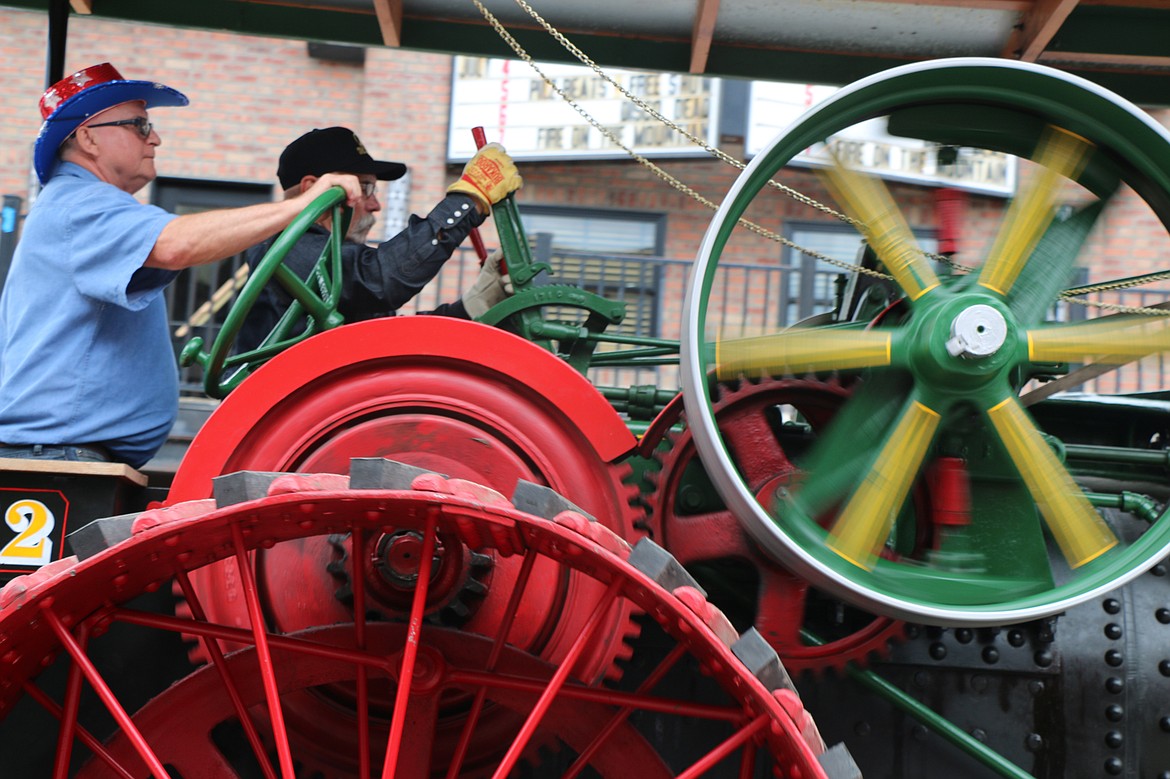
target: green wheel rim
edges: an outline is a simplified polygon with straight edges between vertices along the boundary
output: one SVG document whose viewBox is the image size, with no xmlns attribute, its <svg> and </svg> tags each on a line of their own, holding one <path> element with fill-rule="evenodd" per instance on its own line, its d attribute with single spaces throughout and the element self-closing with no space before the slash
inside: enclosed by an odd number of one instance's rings
<svg viewBox="0 0 1170 779">
<path fill-rule="evenodd" d="M 1136 538 L 1116 539 L 1116 547 L 1102 541 L 1081 557 L 1065 548 L 1058 523 L 996 526 L 992 517 L 973 519 L 996 529 L 972 533 L 987 559 L 1005 553 L 1009 562 L 974 574 L 921 559 L 879 558 L 853 564 L 842 556 L 840 537 L 830 535 L 813 517 L 822 516 L 827 497 L 807 511 L 800 492 L 766 508 L 746 489 L 711 409 L 716 344 L 706 325 L 721 253 L 750 203 L 795 155 L 847 127 L 880 116 L 930 115 L 945 120 L 930 129 L 929 140 L 950 145 L 979 146 L 1031 158 L 1041 147 L 1041 133 L 1050 126 L 1076 135 L 1092 144 L 1083 168 L 1069 176 L 1090 192 L 1106 199 L 1119 180 L 1134 188 L 1166 226 L 1170 221 L 1170 135 L 1135 106 L 1091 82 L 1041 66 L 987 59 L 954 59 L 903 66 L 856 83 L 809 111 L 755 158 L 735 183 L 706 232 L 686 299 L 682 345 L 684 398 L 697 449 L 721 496 L 762 546 L 812 583 L 858 605 L 891 616 L 942 625 L 991 625 L 1049 616 L 1130 580 L 1164 557 L 1170 547 L 1170 517 L 1160 517 Z M 842 466 L 849 436 L 830 432 L 809 470 L 810 493 L 827 492 L 844 484 L 860 496 L 866 476 L 880 470 L 883 459 L 926 444 L 962 416 L 954 410 L 970 406 L 986 412 L 992 447 L 1007 470 L 1001 476 L 1016 483 L 1006 499 L 1026 514 L 1036 514 L 1029 457 L 1050 458 L 1040 437 L 1013 445 L 1012 430 L 1033 427 L 1012 402 L 1014 371 L 1029 362 L 1029 341 L 1051 299 L 1037 301 L 1025 287 L 999 295 L 962 279 L 943 290 L 910 300 L 910 324 L 887 330 L 889 359 L 869 368 L 862 392 L 841 413 L 864 425 L 867 410 L 896 408 L 893 422 L 878 427 L 867 452 L 869 464 Z M 961 364 L 943 354 L 945 329 L 973 310 L 1007 322 L 1004 340 L 992 357 Z M 1072 220 L 1047 232 L 1030 257 L 1059 255 L 1063 242 L 1079 248 L 1098 213 L 1087 208 L 1083 226 Z M 1040 271 L 1021 266 L 1030 286 L 1046 287 Z M 1052 536 L 1058 540 L 1072 564 L 1053 553 Z M 1032 560 L 1016 568 L 1013 553 Z M 838 474 L 818 476 L 818 469 L 838 469 Z M 908 468 L 922 462 L 907 454 Z"/>
</svg>

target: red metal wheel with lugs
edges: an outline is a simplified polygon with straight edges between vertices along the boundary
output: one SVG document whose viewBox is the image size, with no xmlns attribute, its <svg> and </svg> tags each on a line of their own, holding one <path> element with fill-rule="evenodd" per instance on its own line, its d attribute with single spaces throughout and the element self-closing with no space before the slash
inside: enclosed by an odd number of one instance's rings
<svg viewBox="0 0 1170 779">
<path fill-rule="evenodd" d="M 265 364 L 225 400 L 196 437 L 174 481 L 170 502 L 210 497 L 212 478 L 235 471 L 347 473 L 352 457 L 383 457 L 482 485 L 510 496 L 521 481 L 548 487 L 624 539 L 632 541 L 643 511 L 635 506 L 636 487 L 623 483 L 630 469 L 619 461 L 636 443 L 623 421 L 589 382 L 555 356 L 529 342 L 493 327 L 445 317 L 395 317 L 348 325 L 304 341 Z M 307 537 L 254 552 L 252 559 L 265 621 L 284 633 L 353 620 L 353 588 L 345 561 L 362 557 L 368 619 L 406 619 L 422 545 L 418 531 L 404 531 L 356 540 L 343 533 Z M 441 534 L 436 541 L 426 615 L 434 623 L 490 634 L 497 629 L 507 602 L 500 597 L 519 573 L 519 561 L 497 553 L 473 554 Z M 556 566 L 540 565 L 531 574 L 536 580 L 525 609 L 516 616 L 511 641 L 549 662 L 557 663 L 583 627 L 597 589 Z M 354 730 L 334 716 L 334 698 L 349 695 L 344 688 L 324 694 L 297 694 L 288 700 L 291 728 L 350 747 Z M 193 574 L 192 585 L 210 618 L 230 623 L 246 620 L 244 604 L 230 584 L 239 577 L 231 559 Z M 632 612 L 614 612 L 607 619 L 608 641 L 594 645 L 584 663 L 589 678 L 618 674 L 617 662 L 629 654 L 628 640 L 636 631 Z M 202 646 L 195 644 L 191 657 L 206 662 Z"/>
<path fill-rule="evenodd" d="M 578 758 L 562 775 L 575 776 L 587 768 L 602 777 L 698 777 L 728 761 L 747 777 L 760 765 L 771 765 L 776 776 L 822 777 L 848 757 L 824 747 L 776 658 L 754 631 L 739 637 L 672 558 L 648 540 L 633 546 L 571 507 L 545 518 L 521 511 L 491 489 L 374 459 L 354 468 L 354 476 L 238 474 L 219 483 L 220 497 L 99 522 L 80 543 L 92 556 L 63 560 L 0 591 L 0 654 L 9 669 L 0 685 L 0 715 L 25 698 L 60 716 L 57 761 L 66 767 L 73 751 L 92 753 L 80 777 L 249 776 L 297 777 L 305 747 L 286 727 L 282 704 L 287 694 L 324 688 L 353 690 L 350 708 L 361 750 L 334 756 L 327 775 L 342 777 L 506 777 L 535 746 L 555 746 Z M 265 624 L 252 559 L 256 550 L 297 539 L 343 533 L 360 538 L 406 529 L 419 532 L 423 551 L 409 617 L 403 622 L 368 622 L 363 616 L 364 588 L 357 584 L 353 622 L 282 633 Z M 440 534 L 470 548 L 519 560 L 521 570 L 508 585 L 498 631 L 489 635 L 429 624 L 424 619 L 431 553 Z M 121 624 L 200 637 L 212 662 L 171 687 L 137 712 L 127 712 L 90 658 L 103 633 Z M 512 645 L 508 637 L 532 585 L 532 571 L 546 565 L 563 568 L 590 582 L 600 595 L 558 664 Z M 605 636 L 607 614 L 643 610 L 672 642 L 645 679 L 623 691 L 580 677 L 581 662 Z M 247 605 L 248 620 L 242 625 L 206 619 L 189 574 L 228 557 L 238 564 L 237 592 Z M 666 757 L 634 723 L 644 715 L 701 720 L 712 744 L 680 766 L 675 752 Z M 722 691 L 718 702 L 684 700 L 656 691 L 660 679 L 690 662 Z M 175 577 L 191 598 L 192 618 L 182 618 L 129 608 L 127 602 Z M 84 688 L 97 690 L 119 727 L 104 743 L 76 716 L 74 703 Z M 75 667 L 61 701 L 54 701 L 36 686 L 41 669 L 59 653 L 68 655 Z M 242 751 L 227 750 L 222 734 L 229 726 L 240 732 Z M 361 555 L 348 560 L 353 582 L 365 582 Z M 266 484 L 263 497 L 247 500 L 257 483 Z"/>
</svg>

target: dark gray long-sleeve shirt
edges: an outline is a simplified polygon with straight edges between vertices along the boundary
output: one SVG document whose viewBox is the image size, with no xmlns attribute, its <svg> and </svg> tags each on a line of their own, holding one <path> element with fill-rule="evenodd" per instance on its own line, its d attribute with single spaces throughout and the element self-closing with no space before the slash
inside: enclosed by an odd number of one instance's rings
<svg viewBox="0 0 1170 779">
<path fill-rule="evenodd" d="M 412 214 L 405 230 L 376 247 L 344 242 L 342 250 L 342 286 L 338 311 L 350 322 L 392 315 L 430 282 L 474 227 L 486 220 L 464 194 L 452 194 L 445 197 L 424 219 Z M 257 347 L 275 326 L 292 299 L 274 280 L 265 287 L 243 325 L 237 339 L 237 349 L 242 352 Z M 328 231 L 313 225 L 286 255 L 283 263 L 304 279 L 311 272 L 328 241 Z M 462 301 L 439 305 L 431 314 L 469 318 Z M 269 249 L 276 236 L 248 250 L 246 260 L 254 269 Z"/>
</svg>

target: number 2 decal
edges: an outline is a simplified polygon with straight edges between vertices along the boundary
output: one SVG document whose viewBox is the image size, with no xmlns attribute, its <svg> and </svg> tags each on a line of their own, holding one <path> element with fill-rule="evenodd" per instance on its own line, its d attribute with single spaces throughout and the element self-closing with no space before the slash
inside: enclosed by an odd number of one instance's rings
<svg viewBox="0 0 1170 779">
<path fill-rule="evenodd" d="M 43 502 L 31 499 L 22 499 L 11 504 L 5 512 L 4 519 L 9 528 L 18 535 L 0 550 L 0 563 L 5 564 L 37 567 L 51 562 L 53 541 L 49 537 L 55 526 L 55 515 Z"/>
</svg>

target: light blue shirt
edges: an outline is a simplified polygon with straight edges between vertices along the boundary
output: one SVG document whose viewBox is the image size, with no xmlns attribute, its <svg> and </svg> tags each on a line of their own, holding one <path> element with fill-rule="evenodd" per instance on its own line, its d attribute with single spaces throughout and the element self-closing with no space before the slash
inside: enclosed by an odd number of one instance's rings
<svg viewBox="0 0 1170 779">
<path fill-rule="evenodd" d="M 61 163 L 30 209 L 0 300 L 0 441 L 10 444 L 102 444 L 119 460 L 139 468 L 162 446 L 177 414 L 178 377 L 163 291 L 177 272 L 142 267 L 164 226 L 176 216 L 154 206 L 145 205 L 76 164 Z"/>
</svg>

